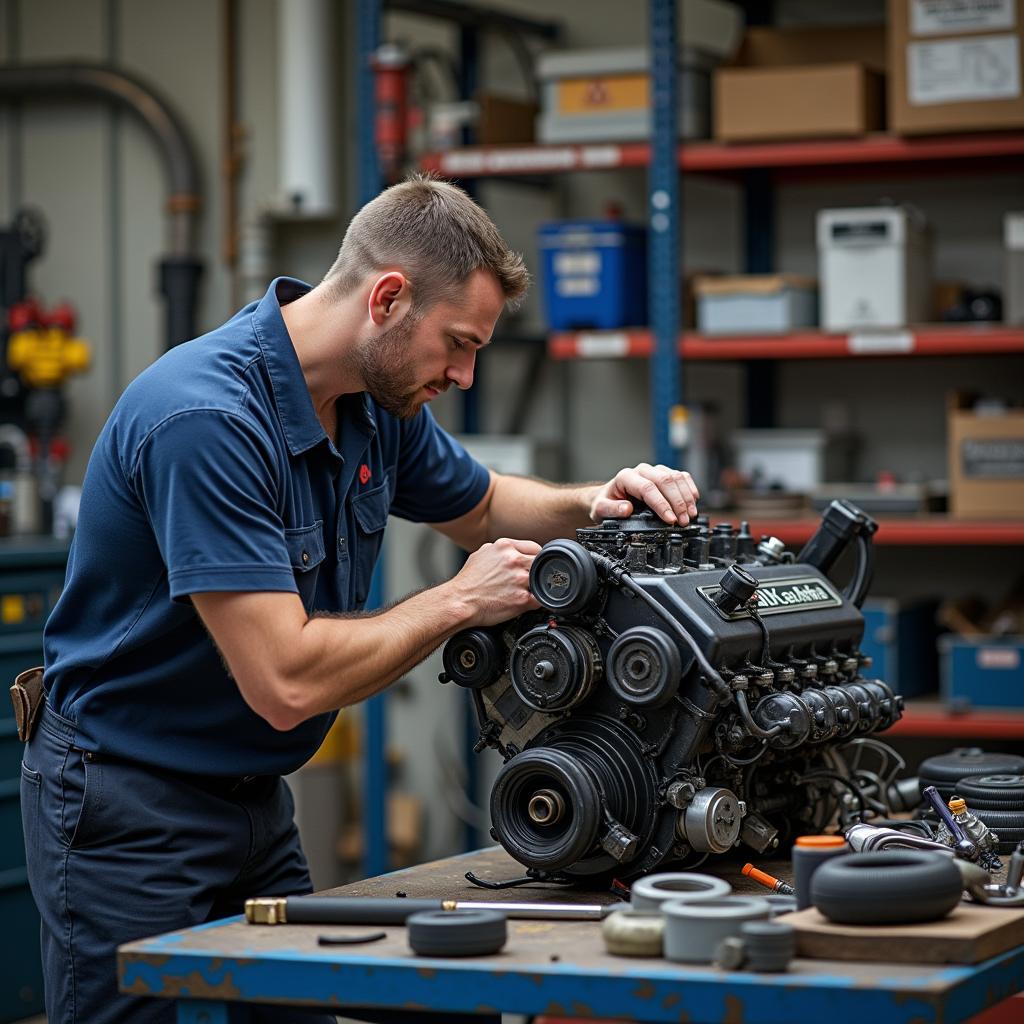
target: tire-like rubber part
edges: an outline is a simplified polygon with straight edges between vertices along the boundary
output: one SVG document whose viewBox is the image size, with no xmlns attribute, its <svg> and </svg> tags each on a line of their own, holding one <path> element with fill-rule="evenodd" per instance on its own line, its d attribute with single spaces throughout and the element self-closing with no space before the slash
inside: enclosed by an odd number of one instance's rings
<svg viewBox="0 0 1024 1024">
<path fill-rule="evenodd" d="M 967 803 L 970 809 L 980 808 L 1014 810 L 1024 811 L 1024 775 L 1014 774 L 1001 774 L 966 778 L 957 784 L 956 791 Z"/>
<path fill-rule="evenodd" d="M 854 853 L 830 860 L 820 866 L 811 880 L 812 904 L 832 922 L 849 924 L 895 924 L 931 921 L 945 917 L 961 900 L 962 878 L 952 859 L 939 852 L 907 850 L 893 850 L 867 853 Z"/>
<path fill-rule="evenodd" d="M 440 957 L 482 956 L 500 952 L 507 940 L 507 922 L 504 914 L 491 910 L 465 908 L 452 911 L 424 911 L 411 915 L 406 922 L 409 945 L 418 955 Z"/>
<path fill-rule="evenodd" d="M 997 852 L 1003 854 L 1008 854 L 1013 852 L 1019 842 L 1024 841 L 1024 810 L 993 809 L 979 808 L 969 805 L 979 820 L 998 835 L 999 841 L 996 848 Z"/>
<path fill-rule="evenodd" d="M 1011 754 L 989 753 L 976 748 L 957 748 L 948 753 L 931 757 L 922 762 L 918 770 L 919 777 L 922 781 L 922 789 L 925 785 L 954 784 L 967 777 L 1003 774 L 1015 774 L 1024 773 L 1024 757 Z"/>
</svg>

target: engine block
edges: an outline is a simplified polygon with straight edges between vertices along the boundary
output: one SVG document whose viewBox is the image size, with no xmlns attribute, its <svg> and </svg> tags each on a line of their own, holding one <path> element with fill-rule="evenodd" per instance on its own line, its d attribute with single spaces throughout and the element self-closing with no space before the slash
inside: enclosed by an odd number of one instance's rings
<svg viewBox="0 0 1024 1024">
<path fill-rule="evenodd" d="M 672 528 L 644 509 L 545 545 L 533 563 L 529 588 L 543 608 L 493 628 L 464 630 L 445 644 L 442 679 L 470 689 L 481 732 L 477 750 L 491 745 L 505 758 L 490 793 L 492 836 L 536 878 L 591 881 L 600 876 L 635 877 L 675 863 L 686 868 L 743 844 L 762 854 L 803 832 L 818 831 L 837 814 L 863 812 L 866 795 L 846 768 L 842 751 L 898 720 L 903 702 L 885 682 L 864 676 L 871 662 L 858 649 L 865 625 L 859 608 L 870 584 L 874 521 L 847 502 L 833 502 L 814 536 L 796 557 L 775 538 L 754 539 L 746 526 L 709 525 L 703 517 L 685 528 Z M 827 577 L 841 554 L 853 545 L 857 561 L 850 581 L 842 590 Z M 873 798 L 883 811 L 885 794 L 876 787 Z"/>
</svg>

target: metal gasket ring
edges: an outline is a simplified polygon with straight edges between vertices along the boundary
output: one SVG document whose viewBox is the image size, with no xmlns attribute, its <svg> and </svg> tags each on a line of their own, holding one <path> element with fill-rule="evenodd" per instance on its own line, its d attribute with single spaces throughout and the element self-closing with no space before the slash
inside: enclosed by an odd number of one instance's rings
<svg viewBox="0 0 1024 1024">
<path fill-rule="evenodd" d="M 497 911 L 466 908 L 450 911 L 423 911 L 411 915 L 406 922 L 409 945 L 418 955 L 440 957 L 482 956 L 500 952 L 507 940 L 507 924 L 505 915 Z"/>
<path fill-rule="evenodd" d="M 731 885 L 724 880 L 711 875 L 688 872 L 670 872 L 645 876 L 635 881 L 631 887 L 631 904 L 634 910 L 659 910 L 666 901 L 699 901 L 728 896 L 732 891 Z"/>
</svg>

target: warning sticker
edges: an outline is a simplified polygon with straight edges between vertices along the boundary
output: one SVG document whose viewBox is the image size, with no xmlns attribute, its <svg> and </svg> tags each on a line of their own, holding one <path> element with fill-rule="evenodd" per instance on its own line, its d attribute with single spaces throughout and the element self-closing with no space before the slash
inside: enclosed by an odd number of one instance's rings
<svg viewBox="0 0 1024 1024">
<path fill-rule="evenodd" d="M 1015 35 L 991 35 L 944 41 L 910 43 L 907 48 L 908 98 L 912 105 L 930 105 L 953 102 L 1015 98 L 1021 94 L 1020 45 Z"/>
<path fill-rule="evenodd" d="M 936 35 L 949 35 L 957 32 L 1011 29 L 1015 27 L 1015 0 L 911 0 L 911 34 L 915 36 Z"/>
</svg>

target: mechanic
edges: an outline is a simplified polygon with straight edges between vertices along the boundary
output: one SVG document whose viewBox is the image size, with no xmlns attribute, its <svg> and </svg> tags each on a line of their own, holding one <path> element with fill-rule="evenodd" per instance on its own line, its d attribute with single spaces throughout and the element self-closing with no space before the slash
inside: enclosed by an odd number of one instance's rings
<svg viewBox="0 0 1024 1024">
<path fill-rule="evenodd" d="M 25 750 L 21 792 L 30 885 L 41 914 L 47 1014 L 50 1024 L 171 1021 L 172 1003 L 117 993 L 115 950 L 120 943 L 239 913 L 247 896 L 307 893 L 312 888 L 293 818 L 294 803 L 282 776 L 299 768 L 318 748 L 339 710 L 384 689 L 461 628 L 497 623 L 537 606 L 528 590 L 529 567 L 541 543 L 605 517 L 627 515 L 639 497 L 668 522 L 684 524 L 696 514 L 697 490 L 689 474 L 646 464 L 623 470 L 605 485 L 560 486 L 488 472 L 437 424 L 425 404 L 452 385 L 470 388 L 477 353 L 487 345 L 500 313 L 527 290 L 528 272 L 485 213 L 461 190 L 436 178 L 416 177 L 385 191 L 353 217 L 334 265 L 316 288 L 284 277 L 220 328 L 163 355 L 127 388 L 100 434 L 87 469 L 65 588 L 46 626 L 42 710 Z M 362 614 L 388 514 L 429 523 L 471 553 L 455 578 L 382 610 Z M 256 1020 L 312 1019 L 277 1009 Z"/>
</svg>

